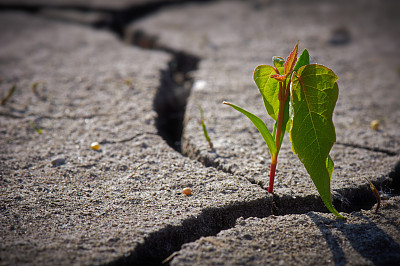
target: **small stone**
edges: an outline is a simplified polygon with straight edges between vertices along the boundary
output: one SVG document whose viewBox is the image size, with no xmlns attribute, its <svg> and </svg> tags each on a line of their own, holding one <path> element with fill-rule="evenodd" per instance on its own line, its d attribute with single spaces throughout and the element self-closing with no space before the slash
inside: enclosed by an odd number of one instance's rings
<svg viewBox="0 0 400 266">
<path fill-rule="evenodd" d="M 349 43 L 351 39 L 350 33 L 348 29 L 345 27 L 339 27 L 335 29 L 332 32 L 330 40 L 330 44 L 335 45 L 344 45 Z"/>
<path fill-rule="evenodd" d="M 56 167 L 62 165 L 66 163 L 66 160 L 63 158 L 57 158 L 53 160 L 52 159 L 51 163 L 53 167 Z"/>
<path fill-rule="evenodd" d="M 94 150 L 99 150 L 100 148 L 100 144 L 98 142 L 94 142 L 91 144 L 91 148 Z"/>
<path fill-rule="evenodd" d="M 191 195 L 191 189 L 189 188 L 184 188 L 183 191 L 183 193 L 187 196 Z"/>
<path fill-rule="evenodd" d="M 371 128 L 374 130 L 378 130 L 379 128 L 380 123 L 379 122 L 378 120 L 373 120 L 370 124 Z"/>
</svg>

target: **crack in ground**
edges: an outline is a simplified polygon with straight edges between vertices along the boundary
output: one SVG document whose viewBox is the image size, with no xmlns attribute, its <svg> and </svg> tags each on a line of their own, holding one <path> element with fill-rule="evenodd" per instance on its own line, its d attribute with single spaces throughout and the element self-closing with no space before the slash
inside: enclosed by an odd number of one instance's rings
<svg viewBox="0 0 400 266">
<path fill-rule="evenodd" d="M 50 120 L 65 119 L 75 120 L 86 119 L 92 119 L 96 117 L 103 117 L 110 116 L 118 113 L 101 113 L 82 115 L 53 115 L 55 116 L 50 115 L 46 115 L 33 113 L 29 113 L 24 116 L 22 115 L 16 115 L 16 114 L 0 112 L 0 116 L 3 116 L 16 119 L 33 119 L 31 118 L 40 119 L 52 119 Z"/>
<path fill-rule="evenodd" d="M 183 145 L 184 149 L 183 154 L 184 155 L 193 160 L 195 160 L 201 163 L 206 167 L 212 167 L 223 172 L 230 174 L 235 174 L 235 173 L 231 166 L 227 166 L 223 164 L 219 163 L 221 162 L 216 159 L 221 158 L 225 158 L 217 154 L 217 150 L 212 150 L 212 151 L 216 156 L 216 158 L 212 158 L 209 156 L 203 156 L 198 148 L 186 138 L 185 138 L 181 141 L 183 141 Z"/>
<path fill-rule="evenodd" d="M 109 140 L 105 139 L 98 143 L 101 144 L 113 144 L 124 143 L 129 142 L 136 138 L 140 136 L 152 134 L 147 132 L 146 133 L 140 132 L 142 133 L 138 133 L 130 137 L 122 139 L 116 140 Z"/>
<path fill-rule="evenodd" d="M 366 150 L 379 153 L 383 153 L 389 156 L 394 156 L 398 155 L 398 153 L 394 151 L 388 149 L 384 149 L 375 147 L 371 147 L 357 144 L 351 143 L 336 142 L 335 144 L 347 147 L 349 147 Z"/>
<path fill-rule="evenodd" d="M 199 215 L 195 217 L 191 217 L 182 221 L 181 225 L 169 225 L 161 229 L 150 234 L 143 243 L 138 245 L 129 255 L 107 265 L 161 265 L 163 261 L 176 251 L 180 250 L 182 245 L 186 243 L 195 241 L 200 238 L 206 236 L 214 236 L 223 230 L 231 228 L 235 225 L 236 221 L 239 217 L 257 217 L 261 218 L 271 215 L 270 204 L 271 199 L 263 198 L 248 202 L 236 202 L 228 206 L 224 206 L 219 208 L 209 208 L 203 209 Z"/>
<path fill-rule="evenodd" d="M 194 81 L 189 72 L 196 70 L 200 59 L 193 55 L 169 49 L 169 53 L 173 56 L 172 60 L 168 63 L 168 69 L 162 70 L 161 73 L 161 84 L 156 94 L 154 101 L 154 108 L 157 114 L 156 125 L 159 135 L 163 137 L 167 144 L 177 151 L 181 153 L 182 147 L 181 142 L 184 123 L 184 117 L 188 98 Z M 164 49 L 158 49 L 156 50 L 167 51 Z"/>
<path fill-rule="evenodd" d="M 191 217 L 182 221 L 180 225 L 169 225 L 148 235 L 145 239 L 143 243 L 139 244 L 131 253 L 106 265 L 166 265 L 181 248 L 183 244 L 194 242 L 202 237 L 215 236 L 221 232 L 235 227 L 237 219 L 241 218 L 246 219 L 251 217 L 264 218 L 271 216 L 281 216 L 293 214 L 306 214 L 310 212 L 330 213 L 318 195 L 311 195 L 304 197 L 295 197 L 288 195 L 279 196 L 277 195 L 270 195 L 266 193 L 265 197 L 255 200 L 247 202 L 236 202 L 226 206 L 203 209 L 199 215 L 195 217 Z M 367 183 L 360 187 L 349 189 L 341 189 L 333 191 L 333 203 L 336 209 L 340 212 L 349 213 L 362 210 L 369 210 L 375 205 L 376 200 Z M 386 178 L 382 177 L 382 179 L 374 185 L 382 191 L 389 188 L 385 185 Z M 400 161 L 391 173 L 394 178 L 394 175 L 400 176 Z M 398 194 L 400 186 L 398 184 L 397 192 Z M 400 178 L 397 178 L 398 183 Z"/>
<path fill-rule="evenodd" d="M 149 3 L 145 3 L 136 5 L 128 5 L 124 7 L 115 9 L 104 7 L 85 6 L 86 2 L 81 5 L 78 2 L 66 4 L 58 3 L 60 4 L 44 3 L 33 3 L 25 2 L 22 4 L 0 3 L 0 11 L 18 10 L 33 14 L 36 14 L 43 10 L 48 9 L 70 11 L 76 11 L 84 13 L 97 12 L 108 15 L 108 17 L 104 17 L 92 23 L 83 23 L 99 29 L 106 29 L 116 34 L 119 38 L 123 38 L 125 34 L 125 28 L 129 23 L 154 13 L 164 7 L 176 5 L 184 3 L 204 3 L 213 1 L 215 0 L 174 0 L 164 1 L 161 0 L 157 1 L 153 1 Z M 58 20 L 60 20 L 79 24 L 80 22 L 66 18 L 63 18 Z"/>
<path fill-rule="evenodd" d="M 196 241 L 202 237 L 215 236 L 220 232 L 234 227 L 237 219 L 241 216 L 245 219 L 251 217 L 265 218 L 271 215 L 305 214 L 311 211 L 329 213 L 319 196 L 310 195 L 305 197 L 279 196 L 273 195 L 272 200 L 269 196 L 250 202 L 237 202 L 230 205 L 217 208 L 209 208 L 202 210 L 198 216 L 183 220 L 181 225 L 175 226 L 170 225 L 150 234 L 143 243 L 139 245 L 127 256 L 111 263 L 108 265 L 158 265 L 167 264 L 176 252 L 180 250 L 183 244 Z M 194 79 L 187 74 L 197 69 L 200 58 L 192 55 L 157 45 L 157 37 L 148 35 L 143 31 L 139 30 L 133 33 L 133 44 L 143 48 L 164 51 L 174 56 L 169 63 L 169 69 L 162 71 L 161 85 L 154 101 L 155 108 L 158 114 L 157 128 L 167 143 L 177 151 L 182 153 L 181 144 L 185 108 Z M 348 213 L 362 209 L 369 210 L 374 206 L 376 200 L 368 185 L 366 184 L 357 188 L 335 190 L 332 197 L 335 208 L 339 211 Z M 205 167 L 213 167 L 224 172 L 232 174 L 235 172 L 211 158 L 201 156 L 199 149 L 190 149 L 196 151 L 196 154 L 182 154 L 202 163 Z M 391 156 L 396 155 L 390 151 L 358 146 L 354 148 L 361 148 L 384 153 Z M 382 190 L 384 178 L 375 186 Z M 251 184 L 255 184 L 266 190 L 262 185 L 254 181 L 248 180 Z M 173 125 L 170 129 L 167 125 Z"/>
<path fill-rule="evenodd" d="M 154 109 L 157 113 L 156 126 L 159 134 L 167 143 L 171 147 L 175 150 L 181 153 L 181 141 L 183 129 L 183 123 L 187 100 L 190 94 L 191 89 L 194 80 L 190 72 L 197 70 L 200 57 L 167 47 L 159 45 L 154 41 L 157 39 L 139 30 L 133 33 L 129 41 L 132 45 L 146 49 L 162 51 L 172 56 L 167 68 L 161 71 L 161 75 L 160 86 L 156 94 L 154 101 Z M 92 8 L 75 5 L 66 6 L 68 7 L 34 4 L 27 4 L 23 6 L 10 4 L 0 5 L 0 11 L 13 10 L 18 10 L 33 14 L 37 14 L 42 10 L 48 8 L 87 12 L 91 11 L 104 13 L 110 15 L 110 18 L 93 24 L 87 25 L 97 28 L 102 28 L 114 33 L 123 41 L 127 39 L 125 30 L 127 25 L 134 21 L 149 15 L 166 6 L 178 5 L 183 0 L 173 0 L 168 2 L 160 1 L 128 7 L 122 10 L 112 10 L 100 8 Z M 0 115 L 18 119 L 25 117 L 1 112 Z M 93 118 L 92 114 L 87 116 L 75 116 L 70 119 L 89 118 Z M 196 0 L 184 1 L 186 2 L 208 2 L 213 0 L 202 1 Z M 61 19 L 64 21 L 79 23 L 73 20 Z M 45 116 L 41 117 L 53 119 L 57 117 Z M 62 118 L 70 118 L 63 116 Z"/>
<path fill-rule="evenodd" d="M 230 229 L 235 227 L 237 219 L 241 218 L 246 219 L 251 217 L 264 218 L 274 215 L 306 214 L 310 212 L 316 212 L 329 213 L 322 201 L 318 196 L 311 196 L 297 198 L 289 196 L 266 195 L 262 198 L 247 202 L 236 202 L 226 206 L 220 207 L 203 209 L 199 215 L 195 217 L 191 217 L 182 221 L 180 225 L 169 225 L 148 235 L 145 239 L 143 243 L 139 244 L 131 253 L 106 265 L 165 265 L 174 254 L 180 250 L 183 244 L 196 241 L 202 237 L 215 236 L 222 231 Z M 340 204 L 340 199 L 334 200 L 334 204 L 338 211 L 348 213 L 365 209 L 371 209 L 375 203 L 373 194 L 364 193 L 368 190 L 368 185 L 358 188 L 358 193 L 354 193 L 355 190 L 341 191 L 343 197 L 346 197 L 346 193 L 359 196 L 359 200 L 363 206 L 350 206 L 347 204 Z"/>
</svg>

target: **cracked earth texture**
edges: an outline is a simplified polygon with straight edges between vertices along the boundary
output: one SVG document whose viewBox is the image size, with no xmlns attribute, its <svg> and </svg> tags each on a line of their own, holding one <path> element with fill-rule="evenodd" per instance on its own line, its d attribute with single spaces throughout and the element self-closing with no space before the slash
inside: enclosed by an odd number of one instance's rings
<svg viewBox="0 0 400 266">
<path fill-rule="evenodd" d="M 385 5 L 369 1 L 356 1 L 350 7 L 343 2 L 311 1 L 301 5 L 293 1 L 282 3 L 274 1 L 212 1 L 205 3 L 174 1 L 62 1 L 3 1 L 0 6 L 1 49 L 0 58 L 1 98 L 15 84 L 16 91 L 0 109 L 0 138 L 1 227 L 0 262 L 5 265 L 104 264 L 118 265 L 185 264 L 382 264 L 396 264 L 400 262 L 399 199 L 393 195 L 399 192 L 399 130 L 399 38 L 393 35 L 400 23 L 395 11 L 400 6 L 394 1 L 385 1 Z M 332 184 L 335 207 L 350 218 L 346 222 L 335 220 L 332 214 L 328 214 L 304 169 L 292 153 L 286 136 L 279 159 L 275 196 L 269 195 L 266 190 L 269 155 L 255 128 L 238 113 L 220 103 L 229 100 L 265 117 L 264 106 L 251 78 L 254 67 L 260 64 L 269 64 L 273 55 L 286 56 L 297 39 L 301 47 L 309 49 L 312 59 L 333 69 L 339 77 L 340 96 L 334 115 L 338 142 L 331 153 L 336 165 Z M 374 198 L 362 176 L 370 177 L 387 199 L 378 215 L 373 213 Z M 211 151 L 201 131 L 199 105 L 204 109 L 207 126 L 215 148 Z M 332 43 L 337 28 L 350 34 L 342 43 Z M 374 132 L 368 125 L 374 119 L 380 120 L 380 130 Z M 89 149 L 93 141 L 100 142 L 100 151 Z M 189 198 L 181 192 L 186 186 L 193 190 Z M 267 125 L 272 126 L 272 120 L 265 118 Z"/>
</svg>

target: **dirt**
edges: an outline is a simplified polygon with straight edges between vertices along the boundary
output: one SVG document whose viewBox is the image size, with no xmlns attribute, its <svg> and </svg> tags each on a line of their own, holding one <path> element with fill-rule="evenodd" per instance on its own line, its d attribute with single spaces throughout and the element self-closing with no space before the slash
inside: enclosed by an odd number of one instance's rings
<svg viewBox="0 0 400 266">
<path fill-rule="evenodd" d="M 292 1 L 212 1 L 206 2 L 160 1 L 72 2 L 60 0 L 51 2 L 15 0 L 11 5 L 5 1 L 0 4 L 0 24 L 2 48 L 0 52 L 0 98 L 4 97 L 15 84 L 15 92 L 0 108 L 0 198 L 0 261 L 2 265 L 38 264 L 43 265 L 65 264 L 158 265 L 163 262 L 173 264 L 352 264 L 397 264 L 400 260 L 400 237 L 398 217 L 400 123 L 398 57 L 399 38 L 393 34 L 399 26 L 397 1 L 385 1 L 385 5 L 371 1 L 356 1 L 351 5 L 345 2 L 311 1 L 299 3 Z M 270 64 L 272 55 L 286 56 L 298 38 L 301 48 L 309 49 L 312 60 L 330 66 L 339 77 L 340 96 L 334 113 L 337 141 L 331 153 L 335 166 L 332 188 L 332 197 L 336 208 L 348 217 L 347 221 L 336 220 L 325 208 L 304 168 L 292 153 L 287 136 L 280 154 L 274 195 L 267 194 L 266 187 L 269 156 L 264 143 L 251 123 L 221 102 L 227 99 L 265 118 L 266 125 L 272 126 L 252 78 L 252 72 L 258 64 Z M 375 199 L 363 177 L 369 177 L 379 189 L 384 200 L 380 212 L 374 213 Z M 204 119 L 215 149 L 210 149 L 201 129 L 199 105 L 204 111 Z M 374 119 L 380 122 L 379 130 L 371 129 L 370 124 Z M 100 144 L 100 150 L 90 148 L 92 141 Z M 186 196 L 182 190 L 189 187 L 192 195 Z"/>
</svg>

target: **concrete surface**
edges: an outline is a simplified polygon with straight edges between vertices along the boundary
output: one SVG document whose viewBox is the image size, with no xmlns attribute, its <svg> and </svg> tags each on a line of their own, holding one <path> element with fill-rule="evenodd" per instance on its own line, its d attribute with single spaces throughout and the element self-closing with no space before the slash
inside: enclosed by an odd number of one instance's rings
<svg viewBox="0 0 400 266">
<path fill-rule="evenodd" d="M 114 261 L 128 255 L 152 233 L 170 226 L 178 226 L 188 219 L 195 219 L 208 209 L 213 208 L 206 216 L 210 219 L 222 212 L 219 207 L 251 204 L 258 203 L 256 208 L 268 210 L 268 205 L 271 200 L 259 187 L 250 184 L 242 177 L 234 177 L 206 167 L 180 155 L 167 145 L 157 133 L 153 103 L 159 83 L 161 69 L 166 67 L 169 56 L 165 53 L 145 51 L 124 45 L 109 33 L 55 22 L 19 13 L 3 13 L 1 17 L 2 45 L 1 61 L 2 95 L 13 83 L 17 86 L 15 94 L 1 109 L 1 239 L 1 264 L 101 264 Z M 207 226 L 199 227 L 200 232 L 207 232 L 218 226 L 207 222 Z M 188 198 L 182 192 L 183 187 L 191 187 L 194 195 Z M 95 141 L 100 142 L 101 151 L 90 150 L 90 144 Z M 53 166 L 52 161 L 64 158 L 65 164 Z M 42 134 L 38 134 L 30 122 L 43 129 Z M 42 82 L 37 87 L 35 95 L 31 86 L 36 82 Z M 232 216 L 246 215 L 245 208 Z"/>
<path fill-rule="evenodd" d="M 400 135 L 399 131 L 400 117 L 398 81 L 400 77 L 398 71 L 400 54 L 397 48 L 400 43 L 399 38 L 394 38 L 392 33 L 399 24 L 398 16 L 392 12 L 398 5 L 393 1 L 383 5 L 370 1 L 354 3 L 350 6 L 343 2 L 332 3 L 315 1 L 308 5 L 291 1 L 284 4 L 272 1 L 264 4 L 237 2 L 218 2 L 214 4 L 197 4 L 171 8 L 137 22 L 130 27 L 131 37 L 138 31 L 144 31 L 150 36 L 157 36 L 157 47 L 174 47 L 202 58 L 199 69 L 195 74 L 196 80 L 187 105 L 183 151 L 191 157 L 228 171 L 238 173 L 266 187 L 266 174 L 270 159 L 267 148 L 255 127 L 241 114 L 221 103 L 225 100 L 235 103 L 265 119 L 271 130 L 274 122 L 267 115 L 257 88 L 252 78 L 252 72 L 258 64 L 271 64 L 273 54 L 286 57 L 299 38 L 301 52 L 305 47 L 310 51 L 311 60 L 329 66 L 339 77 L 339 97 L 334 116 L 338 142 L 331 153 L 336 165 L 333 188 L 337 190 L 366 184 L 363 176 L 379 181 L 399 159 Z M 300 163 L 292 154 L 287 135 L 278 162 L 277 193 L 288 193 L 287 187 L 294 190 L 296 195 L 300 193 L 316 193 L 312 183 Z M 199 125 L 200 113 L 197 107 L 201 105 L 204 110 L 206 121 L 215 150 L 210 150 Z M 349 42 L 342 45 L 333 45 L 329 42 L 338 28 L 344 28 L 350 33 Z M 370 122 L 375 119 L 381 120 L 380 130 L 375 131 L 370 128 Z"/>
<path fill-rule="evenodd" d="M 273 1 L 218 1 L 200 4 L 184 3 L 167 7 L 162 3 L 152 6 L 151 1 L 139 4 L 146 14 L 124 13 L 125 4 L 117 7 L 119 12 L 129 16 L 116 23 L 115 7 L 93 7 L 102 1 L 79 2 L 88 12 L 87 17 L 80 8 L 52 10 L 59 0 L 43 6 L 40 1 L 31 3 L 37 10 L 28 14 L 22 0 L 12 5 L 21 12 L 4 9 L 0 13 L 1 44 L 0 57 L 1 98 L 16 84 L 16 91 L 0 109 L 0 196 L 1 224 L 0 264 L 5 265 L 103 264 L 142 265 L 160 264 L 164 260 L 173 264 L 264 264 L 268 262 L 290 264 L 306 264 L 324 262 L 328 264 L 379 264 L 399 262 L 398 198 L 391 197 L 398 192 L 399 168 L 392 170 L 399 158 L 399 106 L 398 39 L 391 34 L 399 24 L 395 11 L 399 4 L 388 0 L 386 5 L 377 5 L 372 1 L 357 1 L 352 5 L 312 2 L 302 6 L 291 1 L 284 4 Z M 291 152 L 287 136 L 280 154 L 275 195 L 270 195 L 265 191 L 269 158 L 265 145 L 255 129 L 242 115 L 220 103 L 227 99 L 262 116 L 266 112 L 252 79 L 252 70 L 259 64 L 269 63 L 273 55 L 286 56 L 298 38 L 302 48 L 308 48 L 313 59 L 333 69 L 339 77 L 340 96 L 334 116 L 338 143 L 331 152 L 336 165 L 332 186 L 335 206 L 349 217 L 348 222 L 336 221 L 323 205 L 302 166 Z M 370 177 L 388 199 L 378 215 L 370 211 L 375 201 L 363 177 Z M 199 105 L 204 109 L 206 122 L 215 150 L 210 150 L 198 122 L 200 118 Z M 352 37 L 338 45 L 330 44 L 336 28 L 345 27 Z M 373 118 L 381 121 L 380 131 L 372 131 L 368 125 Z M 100 151 L 91 150 L 90 143 L 100 142 Z M 193 190 L 189 198 L 181 192 L 186 186 Z M 264 116 L 267 125 L 272 126 L 271 120 Z M 179 140 L 183 125 L 183 142 Z M 299 241 L 308 246 L 293 245 Z"/>
<path fill-rule="evenodd" d="M 213 237 L 203 237 L 193 243 L 185 244 L 180 251 L 174 254 L 171 265 L 303 265 L 393 265 L 400 260 L 399 209 L 399 197 L 389 200 L 379 214 L 374 214 L 369 211 L 354 212 L 349 215 L 347 222 L 331 220 L 329 215 L 313 212 L 305 214 L 280 216 L 271 216 L 262 219 L 258 218 L 238 219 L 234 228 L 224 231 Z"/>
<path fill-rule="evenodd" d="M 115 0 L 111 1 L 105 0 L 91 0 L 87 1 L 77 0 L 3 0 L 0 2 L 0 6 L 9 7 L 36 8 L 59 7 L 76 9 L 74 8 L 91 10 L 92 9 L 97 9 L 109 11 L 112 11 L 138 7 L 146 5 L 155 5 L 159 4 L 184 1 L 185 0 Z"/>
</svg>

